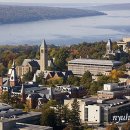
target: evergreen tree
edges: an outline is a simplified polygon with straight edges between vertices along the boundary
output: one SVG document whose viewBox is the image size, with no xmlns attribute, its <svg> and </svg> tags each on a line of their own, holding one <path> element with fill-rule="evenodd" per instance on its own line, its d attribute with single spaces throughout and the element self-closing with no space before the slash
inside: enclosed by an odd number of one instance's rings
<svg viewBox="0 0 130 130">
<path fill-rule="evenodd" d="M 74 100 L 71 106 L 72 108 L 70 115 L 70 122 L 72 126 L 80 126 L 80 115 L 79 111 L 80 113 L 79 107 L 79 103 L 76 98 L 75 100 L 74 98 Z"/>
</svg>

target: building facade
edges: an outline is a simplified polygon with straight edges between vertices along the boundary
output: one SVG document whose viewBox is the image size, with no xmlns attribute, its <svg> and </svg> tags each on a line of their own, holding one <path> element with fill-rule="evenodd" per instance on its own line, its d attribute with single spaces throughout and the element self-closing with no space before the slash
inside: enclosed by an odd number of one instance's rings
<svg viewBox="0 0 130 130">
<path fill-rule="evenodd" d="M 130 101 L 126 99 L 100 99 L 100 100 L 96 98 L 88 98 L 84 99 L 79 99 L 77 100 L 79 104 L 80 118 L 80 119 L 82 123 L 86 123 L 92 125 L 98 125 L 106 123 L 115 122 L 124 122 L 124 120 L 120 120 L 120 121 L 116 118 L 114 117 L 119 116 L 125 116 L 130 114 Z M 74 99 L 64 100 L 64 105 L 67 105 L 69 109 L 73 109 L 71 108 L 71 104 L 72 104 Z M 126 122 L 128 121 L 128 117 L 125 121 Z"/>
<path fill-rule="evenodd" d="M 118 41 L 117 44 L 121 50 L 127 53 L 129 51 L 130 47 L 130 38 L 123 38 L 123 40 Z"/>
<path fill-rule="evenodd" d="M 119 61 L 104 60 L 88 59 L 75 59 L 68 62 L 68 70 L 71 70 L 72 71 L 74 75 L 81 76 L 87 71 L 89 71 L 92 73 L 90 74 L 96 75 L 101 74 L 105 74 L 105 72 L 112 71 L 110 70 L 115 69 L 119 67 L 120 63 Z"/>
</svg>

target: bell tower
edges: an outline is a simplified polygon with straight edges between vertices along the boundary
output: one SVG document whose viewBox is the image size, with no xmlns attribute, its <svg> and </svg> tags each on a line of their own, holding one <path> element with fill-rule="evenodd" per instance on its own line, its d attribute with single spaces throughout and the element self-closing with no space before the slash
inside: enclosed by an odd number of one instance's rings
<svg viewBox="0 0 130 130">
<path fill-rule="evenodd" d="M 46 41 L 44 40 L 41 45 L 40 48 L 40 70 L 44 72 L 47 68 L 48 66 L 48 51 L 46 43 Z"/>
</svg>

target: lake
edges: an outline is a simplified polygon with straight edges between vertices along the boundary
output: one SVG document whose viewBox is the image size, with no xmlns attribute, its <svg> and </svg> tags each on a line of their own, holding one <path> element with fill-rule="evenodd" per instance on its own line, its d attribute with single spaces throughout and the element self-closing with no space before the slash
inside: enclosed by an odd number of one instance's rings
<svg viewBox="0 0 130 130">
<path fill-rule="evenodd" d="M 16 24 L 12 24 L 0 25 L 0 44 L 40 44 L 40 42 L 45 38 L 48 44 L 62 45 L 66 45 L 75 44 L 86 41 L 87 42 L 91 42 L 104 40 L 106 41 L 110 38 L 113 40 L 118 40 L 123 38 L 124 37 L 129 37 L 130 35 L 130 10 L 121 10 L 116 11 L 104 11 L 109 15 L 97 16 L 89 17 L 75 18 L 67 19 L 55 20 L 51 20 L 32 22 Z"/>
</svg>

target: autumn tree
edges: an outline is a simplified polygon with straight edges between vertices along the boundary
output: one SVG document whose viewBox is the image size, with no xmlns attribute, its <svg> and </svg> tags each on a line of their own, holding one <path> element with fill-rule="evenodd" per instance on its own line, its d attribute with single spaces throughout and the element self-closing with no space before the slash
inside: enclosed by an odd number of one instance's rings
<svg viewBox="0 0 130 130">
<path fill-rule="evenodd" d="M 127 123 L 122 126 L 121 130 L 130 130 L 130 121 L 127 122 Z"/>
<path fill-rule="evenodd" d="M 112 124 L 107 126 L 106 130 L 119 130 L 118 126 L 116 124 L 112 123 Z"/>
</svg>

